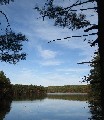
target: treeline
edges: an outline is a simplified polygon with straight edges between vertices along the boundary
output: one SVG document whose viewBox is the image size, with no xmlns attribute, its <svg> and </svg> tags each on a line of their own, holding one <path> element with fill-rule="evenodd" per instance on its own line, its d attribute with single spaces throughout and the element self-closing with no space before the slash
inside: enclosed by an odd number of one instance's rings
<svg viewBox="0 0 104 120">
<path fill-rule="evenodd" d="M 6 77 L 6 76 L 3 71 L 0 71 L 0 99 L 5 98 L 7 98 L 19 96 L 23 96 L 26 97 L 24 96 L 31 97 L 35 95 L 39 96 L 40 95 L 46 94 L 46 88 L 42 86 L 30 85 L 26 85 L 14 84 L 16 85 L 11 84 L 10 79 Z"/>
<path fill-rule="evenodd" d="M 88 85 L 67 85 L 63 86 L 48 86 L 47 89 L 47 93 L 88 93 L 89 92 L 90 86 Z"/>
<path fill-rule="evenodd" d="M 0 99 L 3 98 L 7 98 L 11 97 L 12 93 L 13 93 L 12 88 L 12 86 L 9 78 L 7 78 L 3 71 L 0 71 Z"/>
<path fill-rule="evenodd" d="M 36 95 L 45 94 L 46 92 L 46 88 L 40 85 L 41 86 L 31 85 L 26 85 L 14 84 L 16 85 L 12 85 L 13 95 L 16 96 L 29 96 Z"/>
</svg>

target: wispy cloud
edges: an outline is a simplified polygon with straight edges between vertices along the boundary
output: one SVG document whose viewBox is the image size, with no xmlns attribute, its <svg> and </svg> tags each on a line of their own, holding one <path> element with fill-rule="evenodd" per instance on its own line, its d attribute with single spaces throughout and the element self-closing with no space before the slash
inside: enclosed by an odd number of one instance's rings
<svg viewBox="0 0 104 120">
<path fill-rule="evenodd" d="M 56 69 L 56 71 L 61 72 L 82 72 L 89 71 L 89 68 L 63 68 L 61 69 Z"/>
<path fill-rule="evenodd" d="M 48 49 L 44 48 L 46 49 L 42 48 L 43 47 L 39 45 L 37 48 L 38 50 L 39 55 L 38 53 L 38 55 L 42 58 L 38 61 L 40 65 L 45 66 L 54 66 L 61 65 L 63 62 L 62 61 L 58 59 L 59 54 L 60 55 L 59 51 L 57 51 L 59 52 Z"/>
<path fill-rule="evenodd" d="M 38 47 L 39 55 L 44 59 L 54 59 L 58 53 L 54 51 L 48 49 L 44 49 L 40 46 Z"/>
<path fill-rule="evenodd" d="M 40 65 L 41 64 L 43 66 L 55 66 L 60 65 L 64 62 L 62 62 L 58 60 L 48 60 L 44 61 L 41 61 Z"/>
</svg>

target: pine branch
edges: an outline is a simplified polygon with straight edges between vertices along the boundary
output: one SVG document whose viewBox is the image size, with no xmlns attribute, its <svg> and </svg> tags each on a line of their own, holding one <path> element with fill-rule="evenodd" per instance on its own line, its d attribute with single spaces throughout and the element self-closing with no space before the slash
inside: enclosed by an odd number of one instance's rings
<svg viewBox="0 0 104 120">
<path fill-rule="evenodd" d="M 78 64 L 82 64 L 89 63 L 87 64 L 92 63 L 99 63 L 96 61 L 92 61 L 94 62 L 88 61 L 90 62 L 86 62 L 76 63 Z"/>
</svg>

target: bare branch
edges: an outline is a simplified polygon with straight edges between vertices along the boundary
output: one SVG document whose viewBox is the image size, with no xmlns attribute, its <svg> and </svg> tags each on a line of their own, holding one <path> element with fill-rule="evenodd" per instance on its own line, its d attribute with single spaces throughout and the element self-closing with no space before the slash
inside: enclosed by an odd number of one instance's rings
<svg viewBox="0 0 104 120">
<path fill-rule="evenodd" d="M 4 16 L 6 20 L 8 25 L 7 26 L 6 31 L 7 33 L 7 28 L 11 26 L 10 25 L 8 19 L 6 15 L 3 11 L 0 11 L 1 14 L 4 15 Z M 11 31 L 11 28 L 10 29 Z"/>
<path fill-rule="evenodd" d="M 91 42 L 91 47 L 96 45 L 97 42 L 98 44 L 98 37 L 92 44 Z"/>
<path fill-rule="evenodd" d="M 94 7 L 92 8 L 80 9 L 78 10 L 84 11 L 85 10 L 89 10 L 93 9 L 97 10 L 98 7 Z M 79 11 L 77 10 L 69 10 L 72 11 Z"/>
<path fill-rule="evenodd" d="M 94 29 L 98 29 L 98 25 L 95 25 L 91 27 L 86 29 L 85 31 L 84 29 L 84 32 L 88 32 L 90 30 Z"/>
<path fill-rule="evenodd" d="M 89 0 L 84 2 L 79 2 L 79 0 L 77 2 L 69 7 L 66 7 L 65 10 L 68 10 L 68 11 L 71 10 L 71 8 L 75 7 L 75 6 L 82 5 L 82 4 L 88 3 L 88 2 L 93 2 L 93 0 Z M 78 2 L 79 2 L 79 3 Z"/>
<path fill-rule="evenodd" d="M 63 39 L 67 39 L 75 37 L 75 38 L 78 37 L 79 38 L 80 37 L 86 37 L 90 35 L 95 35 L 99 33 L 92 33 L 87 35 L 81 35 L 83 36 L 80 35 L 70 36 L 63 38 Z M 91 43 L 91 47 L 95 45 L 96 42 L 97 44 L 98 40 L 95 40 L 93 43 L 89 42 Z M 63 40 L 61 39 L 58 39 L 54 40 L 47 42 L 49 43 L 53 41 L 60 40 Z M 86 40 L 85 38 L 84 41 Z"/>
<path fill-rule="evenodd" d="M 89 63 L 87 64 L 92 63 L 99 63 L 96 61 L 92 61 L 94 62 L 88 61 L 90 62 L 86 62 L 76 63 L 78 64 L 82 64 Z"/>
</svg>

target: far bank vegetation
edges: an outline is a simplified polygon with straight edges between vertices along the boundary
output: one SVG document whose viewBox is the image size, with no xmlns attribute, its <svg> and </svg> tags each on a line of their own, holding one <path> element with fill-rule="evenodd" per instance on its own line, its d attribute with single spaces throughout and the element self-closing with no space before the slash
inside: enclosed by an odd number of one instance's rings
<svg viewBox="0 0 104 120">
<path fill-rule="evenodd" d="M 90 85 L 66 85 L 64 86 L 48 86 L 47 89 L 47 93 L 88 93 L 90 89 Z"/>
</svg>

